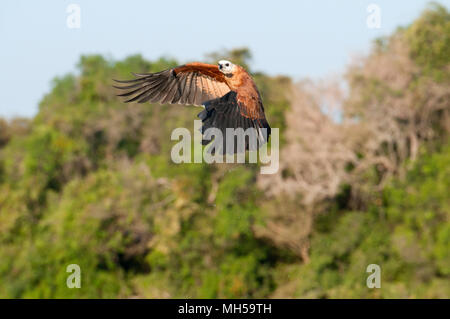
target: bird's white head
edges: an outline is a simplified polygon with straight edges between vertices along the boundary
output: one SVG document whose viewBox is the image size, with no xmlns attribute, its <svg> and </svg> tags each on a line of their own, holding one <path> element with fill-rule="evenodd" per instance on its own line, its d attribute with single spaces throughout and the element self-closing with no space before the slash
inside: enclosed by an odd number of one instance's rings
<svg viewBox="0 0 450 319">
<path fill-rule="evenodd" d="M 225 75 L 232 74 L 235 70 L 235 65 L 229 61 L 225 60 L 220 60 L 218 63 L 218 67 L 220 72 L 224 73 Z"/>
</svg>

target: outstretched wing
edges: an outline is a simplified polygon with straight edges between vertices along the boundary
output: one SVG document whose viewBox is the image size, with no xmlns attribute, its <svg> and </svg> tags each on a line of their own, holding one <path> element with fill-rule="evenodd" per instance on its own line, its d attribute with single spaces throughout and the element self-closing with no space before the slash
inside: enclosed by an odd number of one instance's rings
<svg viewBox="0 0 450 319">
<path fill-rule="evenodd" d="M 156 73 L 134 74 L 136 78 L 132 80 L 124 81 L 114 80 L 125 85 L 113 87 L 126 91 L 118 96 L 128 97 L 125 102 L 131 102 L 135 101 L 139 103 L 149 102 L 167 104 L 201 105 L 206 101 L 221 97 L 231 90 L 226 83 L 223 73 L 221 73 L 216 65 L 205 64 L 197 63 L 191 63 Z"/>
</svg>

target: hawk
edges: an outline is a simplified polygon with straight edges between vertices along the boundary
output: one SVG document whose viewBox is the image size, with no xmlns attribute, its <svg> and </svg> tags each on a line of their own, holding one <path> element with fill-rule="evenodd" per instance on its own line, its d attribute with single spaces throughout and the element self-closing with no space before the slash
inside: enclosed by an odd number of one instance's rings
<svg viewBox="0 0 450 319">
<path fill-rule="evenodd" d="M 217 140 L 217 133 L 208 134 L 208 129 L 215 129 L 221 131 L 223 144 L 219 142 L 211 151 L 222 153 L 239 153 L 246 150 L 255 150 L 267 142 L 270 135 L 271 129 L 266 119 L 260 94 L 252 78 L 245 69 L 226 60 L 222 60 L 215 65 L 196 62 L 190 63 L 155 73 L 133 74 L 135 78 L 131 80 L 114 80 L 121 85 L 113 87 L 125 91 L 117 96 L 125 97 L 127 102 L 194 105 L 204 107 L 204 110 L 197 115 L 202 121 L 201 131 L 203 135 L 202 144 L 206 145 L 210 143 L 214 134 L 214 140 Z M 232 135 L 232 142 L 227 134 L 227 129 L 233 129 L 241 134 Z M 236 145 L 241 145 L 240 150 Z"/>
</svg>

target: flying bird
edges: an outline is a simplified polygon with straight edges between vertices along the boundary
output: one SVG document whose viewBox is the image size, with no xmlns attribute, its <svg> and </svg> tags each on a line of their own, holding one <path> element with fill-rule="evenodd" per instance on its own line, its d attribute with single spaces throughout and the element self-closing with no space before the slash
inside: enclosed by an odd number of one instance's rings
<svg viewBox="0 0 450 319">
<path fill-rule="evenodd" d="M 207 146 L 212 140 L 212 134 L 217 139 L 215 133 L 208 135 L 208 129 L 217 129 L 221 131 L 223 138 L 223 142 L 213 148 L 211 152 L 228 153 L 239 153 L 246 150 L 255 150 L 267 142 L 270 135 L 271 129 L 266 119 L 260 94 L 252 78 L 245 69 L 226 60 L 222 60 L 215 65 L 196 62 L 190 63 L 155 73 L 133 73 L 135 79 L 122 81 L 114 80 L 122 85 L 113 87 L 125 91 L 117 96 L 126 97 L 125 102 L 135 102 L 142 103 L 147 102 L 165 104 L 177 104 L 203 106 L 204 110 L 197 115 L 202 121 L 201 131 L 203 135 L 202 144 Z M 227 127 L 241 133 L 233 136 L 233 144 L 227 137 Z M 238 149 L 236 145 L 244 145 L 244 149 Z M 227 148 L 227 143 L 234 146 Z M 243 130 L 250 134 L 242 134 Z"/>
</svg>

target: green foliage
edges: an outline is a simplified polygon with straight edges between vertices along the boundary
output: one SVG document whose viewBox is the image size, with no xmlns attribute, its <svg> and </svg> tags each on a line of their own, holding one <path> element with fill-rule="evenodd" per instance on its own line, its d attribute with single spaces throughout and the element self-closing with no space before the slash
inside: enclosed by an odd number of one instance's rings
<svg viewBox="0 0 450 319">
<path fill-rule="evenodd" d="M 399 253 L 411 264 L 421 267 L 428 261 L 432 261 L 428 271 L 433 271 L 440 276 L 450 276 L 450 253 L 449 249 L 450 227 L 448 222 L 450 217 L 450 201 L 449 197 L 450 181 L 450 147 L 446 146 L 441 154 L 434 154 L 423 159 L 410 171 L 405 181 L 400 185 L 388 188 L 385 195 L 385 199 L 389 205 L 386 214 L 396 225 L 393 229 L 393 238 Z M 424 275 L 431 276 L 428 272 Z"/>
<path fill-rule="evenodd" d="M 148 290 L 141 286 L 141 281 L 146 283 L 157 278 L 164 278 L 172 283 L 172 287 L 165 287 L 171 297 L 188 297 L 211 298 L 234 297 L 250 297 L 265 296 L 271 289 L 270 267 L 271 249 L 263 245 L 252 235 L 251 226 L 258 212 L 254 201 L 255 195 L 251 188 L 245 186 L 253 176 L 243 166 L 230 172 L 220 184 L 215 205 L 211 206 L 204 202 L 193 208 L 194 212 L 181 221 L 178 232 L 171 234 L 170 240 L 157 243 L 154 251 L 150 253 L 147 259 L 152 270 L 148 275 L 143 275 L 138 282 L 139 290 L 148 297 L 163 296 L 157 293 L 148 294 Z M 189 201 L 185 198 L 182 202 L 193 203 L 193 198 Z M 160 228 L 158 232 L 167 232 L 167 229 Z M 195 192 L 183 196 L 196 196 Z"/>
<path fill-rule="evenodd" d="M 127 78 L 130 72 L 154 72 L 177 65 L 176 61 L 163 58 L 151 63 L 136 55 L 117 62 L 96 55 L 81 57 L 78 67 L 80 75 L 68 75 L 54 79 L 52 91 L 45 96 L 28 132 L 11 136 L 12 123 L 2 122 L 4 129 L 1 155 L 0 216 L 0 297 L 68 297 L 87 298 L 124 297 L 136 294 L 149 297 L 173 296 L 212 297 L 266 296 L 273 288 L 270 274 L 272 247 L 263 244 L 253 235 L 252 226 L 258 218 L 257 199 L 260 195 L 254 186 L 256 166 L 236 165 L 231 167 L 226 165 L 186 164 L 176 165 L 170 159 L 170 133 L 174 128 L 182 126 L 193 130 L 193 121 L 198 110 L 173 106 L 123 104 L 114 94 L 112 78 Z M 262 74 L 260 80 L 271 108 L 282 110 L 287 102 L 281 98 L 281 92 L 271 93 L 273 79 Z M 67 276 L 66 267 L 73 263 L 80 265 L 82 272 L 82 289 L 67 289 L 65 282 Z M 211 199 L 211 189 L 216 187 L 215 198 Z"/>
<path fill-rule="evenodd" d="M 450 199 L 448 193 L 450 186 L 450 146 L 446 146 L 440 153 L 424 156 L 409 172 L 405 180 L 393 182 L 383 193 L 383 201 L 375 200 L 370 209 L 366 212 L 334 210 L 320 216 L 316 222 L 316 231 L 312 238 L 311 260 L 309 264 L 296 267 L 289 265 L 280 266 L 278 273 L 288 272 L 288 278 L 280 274 L 276 275 L 282 280 L 291 280 L 291 292 L 295 297 L 312 298 L 447 298 L 450 293 L 448 283 L 450 267 L 449 238 Z M 381 268 L 381 289 L 369 289 L 366 285 L 367 276 L 366 267 L 370 264 L 378 264 Z M 280 294 L 284 294 L 283 290 L 284 285 L 280 285 Z"/>
<path fill-rule="evenodd" d="M 425 11 L 406 31 L 407 37 L 413 58 L 415 59 L 418 65 L 423 66 L 426 72 L 432 74 L 437 80 L 450 80 L 450 71 L 448 67 L 450 60 L 450 14 L 445 7 L 433 2 Z"/>
</svg>

